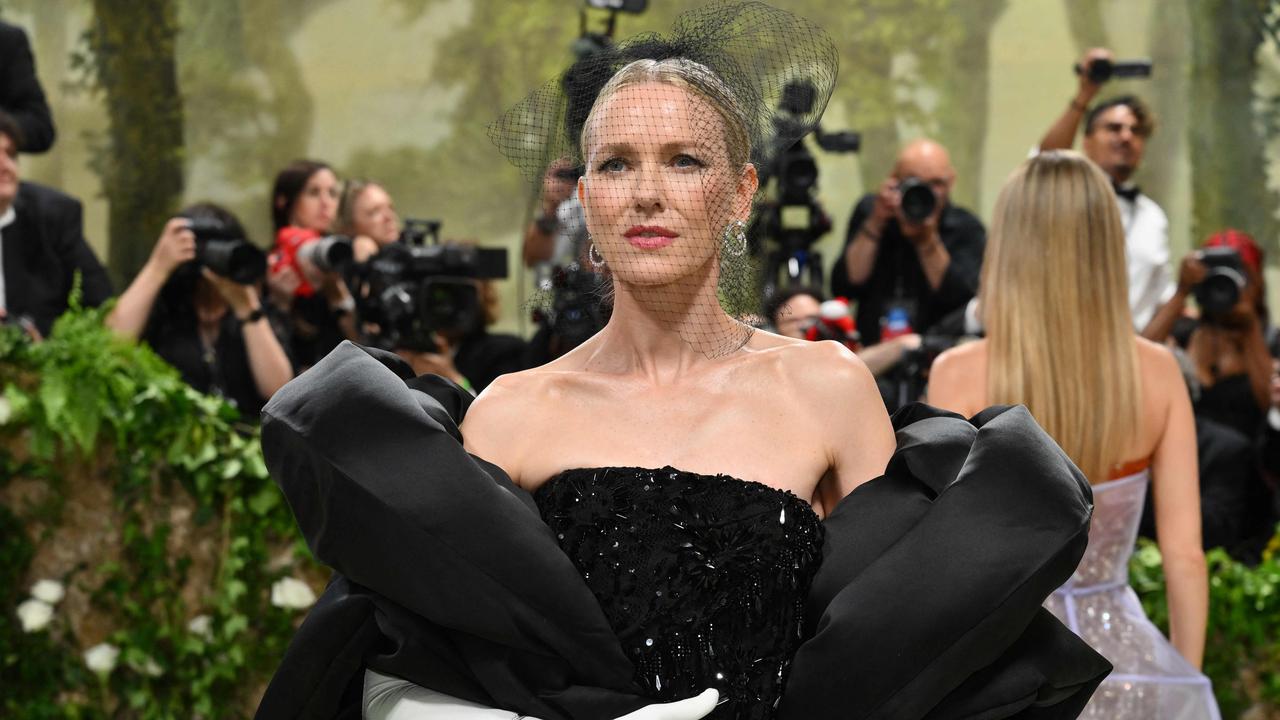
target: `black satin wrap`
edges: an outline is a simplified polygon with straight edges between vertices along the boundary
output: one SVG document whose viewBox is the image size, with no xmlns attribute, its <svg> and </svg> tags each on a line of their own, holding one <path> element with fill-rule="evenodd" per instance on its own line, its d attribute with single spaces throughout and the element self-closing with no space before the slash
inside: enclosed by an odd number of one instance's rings
<svg viewBox="0 0 1280 720">
<path fill-rule="evenodd" d="M 314 555 L 337 572 L 299 629 L 259 707 L 258 718 L 360 718 L 364 668 L 372 668 L 457 697 L 549 720 L 603 720 L 617 717 L 650 702 L 632 680 L 633 670 L 599 605 L 540 517 L 531 496 L 513 484 L 501 469 L 464 451 L 458 426 L 470 402 L 469 394 L 435 375 L 414 378 L 407 364 L 390 354 L 345 343 L 274 396 L 263 412 L 263 452 Z M 812 636 L 799 648 L 777 713 L 781 720 L 959 718 L 1075 718 L 1111 666 L 1041 607 L 1042 600 L 1072 574 L 1086 546 L 1092 494 L 1082 475 L 1021 407 L 989 409 L 971 420 L 916 404 L 893 416 L 899 445 L 884 475 L 857 488 L 826 518 L 823 557 L 807 602 Z"/>
</svg>

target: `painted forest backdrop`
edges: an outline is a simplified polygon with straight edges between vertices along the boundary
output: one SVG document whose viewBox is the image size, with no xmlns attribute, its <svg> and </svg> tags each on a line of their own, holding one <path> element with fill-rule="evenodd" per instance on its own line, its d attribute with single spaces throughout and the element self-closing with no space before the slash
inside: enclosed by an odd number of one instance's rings
<svg viewBox="0 0 1280 720">
<path fill-rule="evenodd" d="M 67 189 L 87 202 L 87 234 L 121 286 L 145 259 L 165 218 L 185 202 L 208 199 L 230 206 L 245 220 L 259 243 L 268 242 L 268 184 L 277 169 L 296 157 L 317 157 L 333 163 L 343 175 L 376 178 L 389 188 L 404 216 L 441 218 L 446 236 L 515 247 L 531 201 L 527 187 L 484 137 L 484 125 L 570 60 L 570 45 L 579 32 L 576 0 L 0 0 L 2 16 L 27 28 L 61 136 L 51 154 L 24 158 L 26 176 Z M 1104 93 L 1135 92 L 1149 99 L 1161 119 L 1138 181 L 1170 214 L 1175 260 L 1198 239 L 1223 226 L 1239 227 L 1257 236 L 1276 262 L 1280 135 L 1280 56 L 1276 51 L 1278 0 L 775 0 L 827 27 L 842 53 L 840 81 L 824 125 L 863 133 L 861 154 L 821 156 L 821 197 L 837 226 L 819 248 L 834 262 L 852 202 L 888 172 L 896 146 L 919 134 L 938 137 L 951 149 L 960 179 L 954 198 L 986 217 L 1001 183 L 1062 109 L 1075 88 L 1069 67 L 1084 47 L 1108 45 L 1121 57 L 1150 57 L 1156 65 L 1152 80 L 1113 83 Z M 651 0 L 648 13 L 620 18 L 619 35 L 666 28 L 687 2 Z M 520 295 L 526 279 L 505 283 L 503 326 L 521 328 Z"/>
</svg>

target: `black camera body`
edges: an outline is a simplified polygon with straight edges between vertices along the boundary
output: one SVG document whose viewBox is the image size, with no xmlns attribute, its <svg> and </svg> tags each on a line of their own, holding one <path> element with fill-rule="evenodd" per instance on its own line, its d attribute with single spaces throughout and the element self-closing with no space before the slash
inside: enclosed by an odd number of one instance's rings
<svg viewBox="0 0 1280 720">
<path fill-rule="evenodd" d="M 1102 84 L 1114 78 L 1148 78 L 1152 75 L 1153 63 L 1147 59 L 1122 61 L 1113 61 L 1102 58 L 1098 58 L 1089 63 L 1087 75 L 1090 81 L 1096 84 Z M 1085 72 L 1079 63 L 1073 66 L 1075 73 L 1079 75 Z"/>
<path fill-rule="evenodd" d="M 1207 273 L 1204 279 L 1193 288 L 1193 294 L 1207 322 L 1218 322 L 1231 311 L 1239 301 L 1247 282 L 1244 261 L 1237 251 L 1228 247 L 1211 247 L 1202 249 L 1199 253 L 1199 259 L 1207 267 Z"/>
<path fill-rule="evenodd" d="M 361 317 L 378 327 L 371 344 L 389 349 L 400 348 L 419 351 L 436 350 L 433 335 L 464 336 L 484 327 L 484 312 L 475 280 L 507 278 L 508 261 L 506 248 L 493 249 L 449 243 L 424 244 L 425 234 L 438 237 L 439 221 L 411 220 L 406 221 L 407 235 L 402 233 L 402 241 L 384 247 L 369 261 L 361 294 Z"/>
<path fill-rule="evenodd" d="M 898 185 L 898 191 L 900 199 L 900 206 L 904 217 L 914 223 L 920 223 L 927 219 L 938 207 L 938 197 L 930 185 L 925 181 L 915 177 L 909 177 L 900 181 Z"/>
<path fill-rule="evenodd" d="M 253 284 L 265 275 L 267 267 L 267 256 L 258 248 L 214 218 L 202 217 L 188 220 L 187 227 L 196 237 L 196 262 L 217 274 L 241 284 Z"/>
</svg>

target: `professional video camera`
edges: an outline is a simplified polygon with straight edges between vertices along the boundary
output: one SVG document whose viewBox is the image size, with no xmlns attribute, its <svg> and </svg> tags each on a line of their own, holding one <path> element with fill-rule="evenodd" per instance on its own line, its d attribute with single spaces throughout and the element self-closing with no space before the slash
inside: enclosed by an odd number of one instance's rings
<svg viewBox="0 0 1280 720">
<path fill-rule="evenodd" d="M 459 337 L 484 327 L 484 314 L 475 280 L 506 278 L 509 272 L 506 248 L 493 249 L 439 242 L 440 221 L 408 219 L 399 242 L 386 246 L 369 261 L 364 286 L 359 293 L 362 319 L 376 328 L 370 343 L 388 349 L 404 349 L 430 352 L 436 350 L 434 334 Z"/>
<path fill-rule="evenodd" d="M 1243 259 L 1237 251 L 1229 247 L 1210 247 L 1199 250 L 1199 259 L 1207 267 L 1207 273 L 1204 279 L 1193 288 L 1193 294 L 1207 322 L 1213 323 L 1220 322 L 1239 301 L 1247 281 Z"/>
<path fill-rule="evenodd" d="M 262 278 L 266 272 L 267 262 L 265 254 L 258 248 L 245 240 L 239 233 L 214 217 L 196 217 L 188 220 L 187 227 L 196 237 L 196 263 L 208 268 L 215 273 L 241 284 L 252 284 Z"/>
<path fill-rule="evenodd" d="M 1149 78 L 1152 73 L 1153 66 L 1151 61 L 1146 59 L 1123 61 L 1114 61 L 1099 57 L 1088 64 L 1087 77 L 1095 84 L 1101 84 L 1107 82 L 1113 78 Z M 1072 68 L 1077 75 L 1086 74 L 1085 69 L 1077 62 Z"/>
<path fill-rule="evenodd" d="M 832 226 L 832 221 L 817 199 L 818 169 L 813 156 L 802 139 L 787 147 L 773 147 L 770 156 L 777 158 L 760 172 L 761 187 L 776 178 L 774 199 L 758 203 L 752 236 L 758 250 L 761 241 L 767 240 L 777 247 L 768 252 L 764 278 L 764 296 L 771 294 L 779 284 L 779 276 L 785 267 L 786 285 L 806 284 L 823 287 L 821 255 L 810 249 Z M 818 147 L 827 152 L 854 153 L 860 149 L 860 135 L 854 132 L 824 132 L 819 125 L 812 128 L 798 127 L 798 118 L 812 110 L 816 92 L 814 85 L 808 80 L 793 80 L 785 86 L 778 111 L 773 120 L 779 136 L 795 137 L 811 130 Z M 802 278 L 806 270 L 810 276 L 807 281 Z"/>
</svg>

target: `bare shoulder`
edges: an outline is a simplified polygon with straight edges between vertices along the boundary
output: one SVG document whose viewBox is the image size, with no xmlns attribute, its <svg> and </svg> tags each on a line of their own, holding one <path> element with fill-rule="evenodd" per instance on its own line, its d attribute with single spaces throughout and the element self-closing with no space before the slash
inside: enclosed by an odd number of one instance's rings
<svg viewBox="0 0 1280 720">
<path fill-rule="evenodd" d="M 850 451 L 873 459 L 893 448 L 893 434 L 882 396 L 873 376 L 861 359 L 842 344 L 832 341 L 806 342 L 779 348 L 777 358 L 778 388 L 773 395 L 789 397 L 801 417 L 813 424 L 812 433 L 825 438 L 825 444 L 831 449 L 835 465 L 845 464 L 837 457 Z"/>
<path fill-rule="evenodd" d="M 986 372 L 987 352 L 986 341 L 979 340 L 954 347 L 942 353 L 930 366 L 927 402 L 932 405 L 968 416 L 975 414 L 986 404 Z"/>
<path fill-rule="evenodd" d="M 784 379 L 785 394 L 795 403 L 808 428 L 806 437 L 818 441 L 826 457 L 827 469 L 819 483 L 815 496 L 817 504 L 828 511 L 857 486 L 882 473 L 896 445 L 895 436 L 881 394 L 871 373 L 859 357 L 840 343 L 831 340 L 779 347 L 777 363 Z"/>
<path fill-rule="evenodd" d="M 941 376 L 949 380 L 956 378 L 970 378 L 974 373 L 983 371 L 987 353 L 985 341 L 979 340 L 958 345 L 943 352 L 934 360 L 930 370 L 930 378 L 935 379 Z"/>
<path fill-rule="evenodd" d="M 797 389 L 822 402 L 829 402 L 839 399 L 843 401 L 869 393 L 879 403 L 879 395 L 873 377 L 861 359 L 842 344 L 832 341 L 815 342 L 780 338 L 783 342 L 773 347 L 778 368 Z"/>
<path fill-rule="evenodd" d="M 549 405 L 545 400 L 555 395 L 556 373 L 538 368 L 500 376 L 489 385 L 470 405 L 461 427 L 465 446 L 468 451 L 498 465 L 513 474 L 524 452 L 523 439 L 528 438 L 527 428 L 539 426 L 539 413 L 546 412 Z"/>
<path fill-rule="evenodd" d="M 1162 405 L 1168 402 L 1174 391 L 1185 392 L 1185 383 L 1180 366 L 1173 352 L 1164 345 L 1139 337 L 1136 342 L 1139 371 L 1144 393 L 1151 393 Z"/>
</svg>

